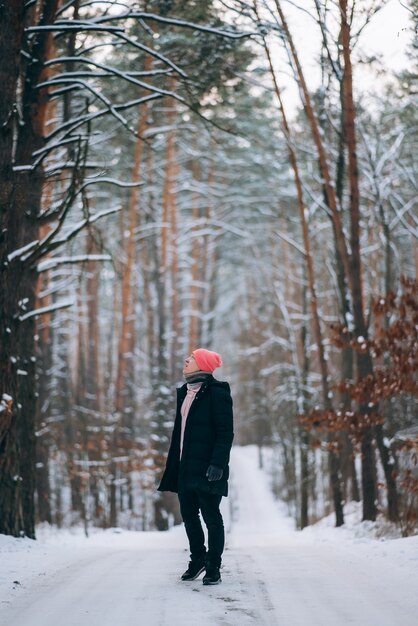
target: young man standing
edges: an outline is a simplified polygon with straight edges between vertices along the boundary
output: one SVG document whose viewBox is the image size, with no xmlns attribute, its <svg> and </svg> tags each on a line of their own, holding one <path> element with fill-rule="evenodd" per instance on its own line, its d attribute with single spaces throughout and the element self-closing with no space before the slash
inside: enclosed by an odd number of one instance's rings
<svg viewBox="0 0 418 626">
<path fill-rule="evenodd" d="M 165 470 L 158 490 L 178 493 L 180 508 L 190 546 L 190 562 L 188 568 L 180 578 L 184 581 L 194 580 L 206 569 L 202 584 L 207 585 L 221 583 L 220 568 L 225 539 L 223 520 L 219 507 L 222 497 L 228 495 L 229 459 L 233 438 L 233 419 L 232 400 L 228 383 L 216 380 L 213 376 L 213 371 L 222 365 L 220 354 L 204 349 L 196 349 L 185 361 L 183 372 L 186 383 L 177 390 L 177 411 Z M 208 531 L 208 550 L 206 551 L 204 535 L 199 515 L 200 511 Z"/>
</svg>

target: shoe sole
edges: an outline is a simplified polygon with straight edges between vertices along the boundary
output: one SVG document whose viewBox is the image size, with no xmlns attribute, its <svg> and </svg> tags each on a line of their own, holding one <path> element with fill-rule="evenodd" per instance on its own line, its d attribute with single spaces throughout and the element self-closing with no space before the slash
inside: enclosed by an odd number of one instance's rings
<svg viewBox="0 0 418 626">
<path fill-rule="evenodd" d="M 181 579 L 183 582 L 187 582 L 192 581 L 197 579 L 204 570 L 205 572 L 205 567 L 202 567 L 196 574 L 194 577 L 183 579 L 185 578 L 181 578 Z"/>
<path fill-rule="evenodd" d="M 221 577 L 218 581 L 211 582 L 207 581 L 203 581 L 203 585 L 207 586 L 208 585 L 214 585 L 218 584 L 222 582 L 222 581 Z"/>
</svg>

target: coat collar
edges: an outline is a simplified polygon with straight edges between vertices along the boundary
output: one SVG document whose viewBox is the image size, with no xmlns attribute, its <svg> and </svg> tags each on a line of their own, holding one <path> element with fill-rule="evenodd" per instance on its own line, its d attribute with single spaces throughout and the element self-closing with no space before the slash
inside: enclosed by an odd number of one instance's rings
<svg viewBox="0 0 418 626">
<path fill-rule="evenodd" d="M 206 381 L 204 381 L 196 396 L 196 398 L 201 396 L 209 386 L 215 382 L 216 382 L 215 378 L 211 375 Z M 182 386 L 177 388 L 177 396 L 178 400 L 183 400 L 187 393 L 187 383 L 184 383 Z"/>
</svg>

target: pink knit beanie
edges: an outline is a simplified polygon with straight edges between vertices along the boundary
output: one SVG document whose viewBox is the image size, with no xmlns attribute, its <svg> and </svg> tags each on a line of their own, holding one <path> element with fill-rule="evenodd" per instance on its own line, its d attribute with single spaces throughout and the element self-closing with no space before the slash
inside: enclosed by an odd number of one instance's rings
<svg viewBox="0 0 418 626">
<path fill-rule="evenodd" d="M 218 353 L 204 349 L 200 348 L 193 351 L 192 353 L 200 370 L 206 372 L 212 373 L 214 370 L 222 365 L 222 361 L 220 356 Z"/>
</svg>

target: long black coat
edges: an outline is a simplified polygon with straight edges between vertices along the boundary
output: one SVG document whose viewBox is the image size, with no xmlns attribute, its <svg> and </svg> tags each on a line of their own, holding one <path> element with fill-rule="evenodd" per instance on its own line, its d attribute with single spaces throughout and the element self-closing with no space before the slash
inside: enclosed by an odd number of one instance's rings
<svg viewBox="0 0 418 626">
<path fill-rule="evenodd" d="M 218 381 L 212 377 L 203 383 L 190 408 L 185 428 L 182 455 L 180 460 L 181 414 L 180 409 L 187 392 L 187 384 L 177 389 L 177 405 L 176 416 L 165 470 L 158 490 L 178 492 L 180 486 L 225 496 L 228 495 L 229 459 L 233 438 L 233 418 L 232 401 L 229 383 Z M 218 481 L 208 481 L 205 474 L 210 463 L 223 469 L 223 477 Z"/>
</svg>

